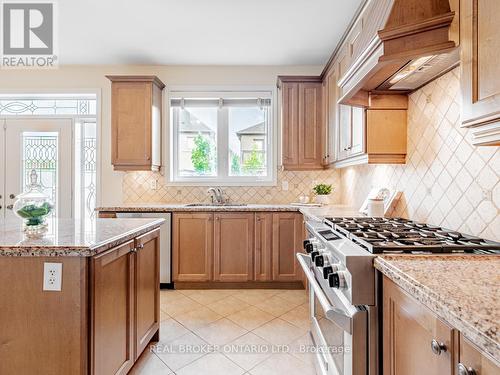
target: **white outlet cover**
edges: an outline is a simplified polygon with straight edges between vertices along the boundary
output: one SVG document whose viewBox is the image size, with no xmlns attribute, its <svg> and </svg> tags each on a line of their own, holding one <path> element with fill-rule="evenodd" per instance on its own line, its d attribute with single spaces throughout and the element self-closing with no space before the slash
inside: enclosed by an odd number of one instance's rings
<svg viewBox="0 0 500 375">
<path fill-rule="evenodd" d="M 288 181 L 283 180 L 282 183 L 282 190 L 284 191 L 288 191 L 289 189 L 289 185 Z"/>
<path fill-rule="evenodd" d="M 44 262 L 43 289 L 45 291 L 62 291 L 62 263 L 52 263 Z"/>
</svg>

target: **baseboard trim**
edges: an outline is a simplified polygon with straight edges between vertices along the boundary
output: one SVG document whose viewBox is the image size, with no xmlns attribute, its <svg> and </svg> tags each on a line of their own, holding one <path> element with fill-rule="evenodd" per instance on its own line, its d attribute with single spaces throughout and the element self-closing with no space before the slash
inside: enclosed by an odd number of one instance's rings
<svg viewBox="0 0 500 375">
<path fill-rule="evenodd" d="M 304 289 L 304 285 L 301 281 L 279 282 L 216 282 L 212 281 L 200 282 L 186 282 L 176 281 L 174 289 Z"/>
</svg>

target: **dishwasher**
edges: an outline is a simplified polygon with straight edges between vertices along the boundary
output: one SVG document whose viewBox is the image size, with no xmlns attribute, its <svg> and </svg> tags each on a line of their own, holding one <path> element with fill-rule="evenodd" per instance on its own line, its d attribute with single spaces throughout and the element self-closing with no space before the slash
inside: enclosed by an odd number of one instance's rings
<svg viewBox="0 0 500 375">
<path fill-rule="evenodd" d="M 116 218 L 162 218 L 166 221 L 160 226 L 160 288 L 173 288 L 171 277 L 171 213 L 147 212 L 116 212 Z"/>
</svg>

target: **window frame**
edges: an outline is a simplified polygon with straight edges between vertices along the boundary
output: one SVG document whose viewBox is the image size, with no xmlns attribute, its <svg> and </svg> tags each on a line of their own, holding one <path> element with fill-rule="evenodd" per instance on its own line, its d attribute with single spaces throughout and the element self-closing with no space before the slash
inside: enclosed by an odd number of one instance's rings
<svg viewBox="0 0 500 375">
<path fill-rule="evenodd" d="M 169 152 L 165 153 L 169 157 L 165 165 L 167 169 L 166 178 L 166 185 L 173 186 L 277 186 L 277 158 L 278 152 L 277 131 L 276 88 L 272 86 L 260 86 L 258 87 L 224 88 L 218 87 L 214 88 L 170 87 L 167 93 L 166 107 L 168 135 L 166 143 L 169 147 Z M 217 176 L 178 176 L 178 159 L 180 147 L 178 129 L 173 118 L 173 113 L 170 106 L 171 100 L 180 97 L 212 98 L 221 97 L 228 99 L 246 97 L 250 98 L 259 97 L 271 100 L 268 116 L 267 148 L 268 152 L 267 176 L 230 176 L 228 131 L 229 127 L 227 111 L 227 107 L 218 108 L 217 149 Z M 220 111 L 226 111 L 225 116 L 220 117 Z"/>
</svg>

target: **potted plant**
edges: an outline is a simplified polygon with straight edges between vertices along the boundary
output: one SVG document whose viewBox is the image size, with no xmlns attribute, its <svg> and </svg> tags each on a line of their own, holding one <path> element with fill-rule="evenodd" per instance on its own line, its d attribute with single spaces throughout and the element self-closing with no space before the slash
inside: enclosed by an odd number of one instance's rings
<svg viewBox="0 0 500 375">
<path fill-rule="evenodd" d="M 332 185 L 328 184 L 319 184 L 315 186 L 314 185 L 313 190 L 315 194 L 315 199 L 316 203 L 324 204 L 328 204 L 329 202 L 329 195 L 331 194 L 332 190 Z"/>
</svg>

